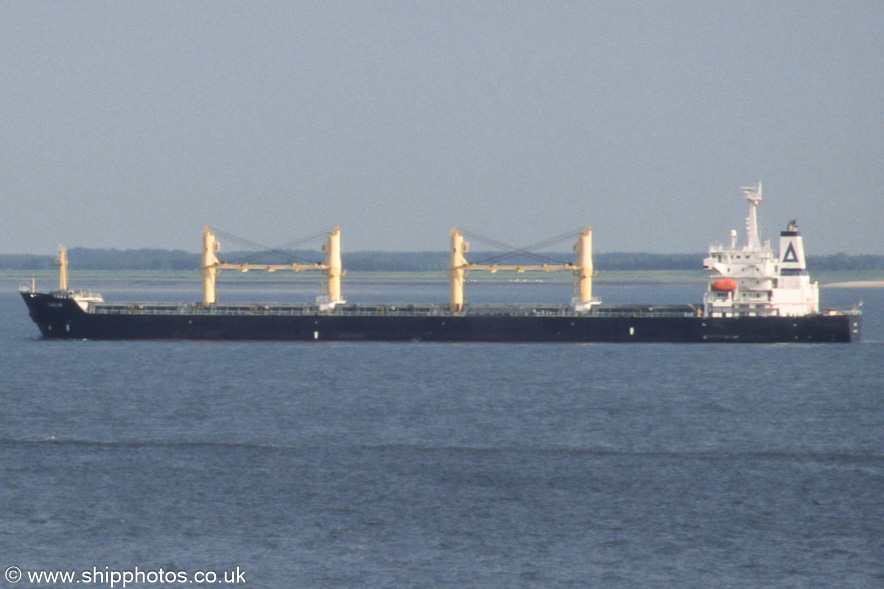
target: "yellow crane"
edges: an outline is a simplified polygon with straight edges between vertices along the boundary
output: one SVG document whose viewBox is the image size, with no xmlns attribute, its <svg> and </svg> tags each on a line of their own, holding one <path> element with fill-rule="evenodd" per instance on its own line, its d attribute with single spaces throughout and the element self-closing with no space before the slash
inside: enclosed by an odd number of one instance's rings
<svg viewBox="0 0 884 589">
<path fill-rule="evenodd" d="M 579 233 L 578 240 L 573 247 L 578 256 L 573 264 L 512 265 L 490 264 L 469 264 L 463 255 L 468 252 L 469 244 L 464 241 L 463 233 L 452 227 L 451 232 L 451 254 L 449 266 L 450 288 L 450 311 L 459 312 L 463 309 L 464 300 L 463 285 L 467 270 L 476 270 L 494 273 L 501 271 L 513 271 L 519 273 L 530 271 L 552 272 L 559 271 L 573 271 L 577 279 L 576 284 L 577 296 L 574 302 L 575 310 L 587 311 L 592 304 L 592 278 L 594 274 L 592 257 L 591 228 L 587 227 Z"/>
<path fill-rule="evenodd" d="M 336 305 L 344 302 L 341 296 L 341 278 L 343 274 L 341 261 L 340 228 L 335 226 L 327 235 L 327 239 L 322 248 L 326 255 L 325 261 L 321 263 L 307 264 L 265 264 L 227 263 L 219 261 L 216 254 L 220 249 L 220 244 L 215 238 L 214 233 L 207 227 L 203 227 L 202 235 L 203 249 L 201 272 L 203 281 L 203 305 L 208 306 L 214 304 L 217 300 L 216 277 L 218 271 L 228 269 L 243 272 L 254 270 L 273 272 L 280 270 L 298 272 L 316 270 L 325 270 L 327 278 L 327 301 L 324 301 L 324 308 L 331 309 Z"/>
</svg>

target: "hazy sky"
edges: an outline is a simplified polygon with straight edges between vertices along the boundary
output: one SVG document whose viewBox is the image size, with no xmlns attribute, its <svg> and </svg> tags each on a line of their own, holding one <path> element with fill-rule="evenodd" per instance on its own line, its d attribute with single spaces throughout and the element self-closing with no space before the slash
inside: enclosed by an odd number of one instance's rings
<svg viewBox="0 0 884 589">
<path fill-rule="evenodd" d="M 591 224 L 596 251 L 701 252 L 713 241 L 727 242 L 729 228 L 742 229 L 746 212 L 738 187 L 764 181 L 760 229 L 770 239 L 796 216 L 810 254 L 884 252 L 884 2 L 622 2 L 300 2 L 1 2 L 0 6 L 0 253 L 53 253 L 56 243 L 87 247 L 200 249 L 200 229 L 205 223 L 251 240 L 276 246 L 339 224 L 346 250 L 447 250 L 451 225 L 521 246 Z"/>
</svg>

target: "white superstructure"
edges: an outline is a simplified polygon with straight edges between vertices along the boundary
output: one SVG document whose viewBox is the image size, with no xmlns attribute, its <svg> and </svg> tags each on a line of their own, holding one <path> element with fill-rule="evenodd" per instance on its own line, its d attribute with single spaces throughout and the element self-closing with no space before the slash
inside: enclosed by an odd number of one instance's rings
<svg viewBox="0 0 884 589">
<path fill-rule="evenodd" d="M 714 317 L 757 315 L 778 316 L 801 316 L 819 312 L 819 292 L 817 283 L 811 283 L 807 272 L 802 238 L 793 220 L 780 235 L 779 254 L 775 256 L 769 241 L 761 242 L 758 234 L 757 221 L 757 209 L 762 199 L 762 188 L 760 183 L 756 186 L 742 189 L 749 206 L 749 214 L 746 220 L 747 243 L 742 246 L 737 246 L 737 232 L 732 230 L 730 246 L 710 246 L 709 256 L 702 262 L 709 273 L 709 290 L 704 296 L 704 315 Z"/>
</svg>

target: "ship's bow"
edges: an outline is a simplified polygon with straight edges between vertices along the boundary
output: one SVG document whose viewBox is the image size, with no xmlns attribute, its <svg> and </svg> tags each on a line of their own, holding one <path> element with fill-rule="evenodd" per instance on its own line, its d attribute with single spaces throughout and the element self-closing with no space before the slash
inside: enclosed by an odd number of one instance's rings
<svg viewBox="0 0 884 589">
<path fill-rule="evenodd" d="M 39 329 L 43 337 L 52 338 L 70 337 L 71 325 L 77 315 L 83 312 L 73 299 L 61 296 L 57 293 L 51 293 L 28 291 L 22 291 L 21 294 L 25 303 L 28 308 L 30 316 Z"/>
</svg>

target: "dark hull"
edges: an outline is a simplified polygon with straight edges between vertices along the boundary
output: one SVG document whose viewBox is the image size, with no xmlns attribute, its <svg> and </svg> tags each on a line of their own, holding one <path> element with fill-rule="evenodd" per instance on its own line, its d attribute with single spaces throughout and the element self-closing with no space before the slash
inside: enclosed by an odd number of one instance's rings
<svg viewBox="0 0 884 589">
<path fill-rule="evenodd" d="M 857 314 L 821 314 L 802 317 L 763 317 L 707 318 L 684 312 L 639 312 L 636 308 L 610 307 L 604 312 L 586 315 L 563 312 L 551 313 L 550 308 L 515 314 L 472 311 L 461 315 L 442 312 L 404 312 L 388 307 L 378 307 L 369 312 L 348 313 L 344 310 L 329 312 L 307 311 L 305 307 L 276 307 L 272 309 L 244 306 L 207 310 L 188 305 L 161 305 L 125 308 L 117 307 L 111 312 L 85 312 L 74 300 L 49 293 L 24 292 L 23 296 L 32 318 L 45 338 L 73 339 L 236 340 L 495 342 L 744 343 L 849 343 L 860 339 L 861 316 Z"/>
</svg>

